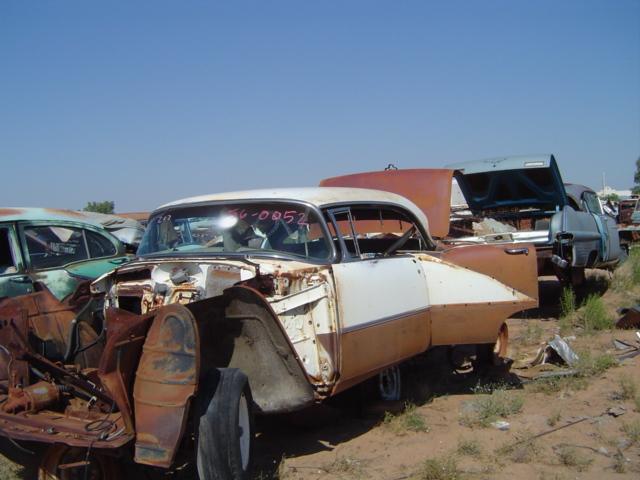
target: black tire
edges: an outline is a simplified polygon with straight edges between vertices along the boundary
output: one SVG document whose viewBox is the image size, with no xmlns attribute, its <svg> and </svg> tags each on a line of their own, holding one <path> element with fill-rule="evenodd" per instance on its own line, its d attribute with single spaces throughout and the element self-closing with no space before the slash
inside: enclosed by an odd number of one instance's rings
<svg viewBox="0 0 640 480">
<path fill-rule="evenodd" d="M 580 287 L 585 284 L 586 279 L 585 272 L 585 268 L 577 267 L 572 267 L 570 271 L 570 285 L 574 287 Z"/>
<path fill-rule="evenodd" d="M 197 399 L 195 412 L 196 444 L 196 461 L 199 480 L 246 480 L 250 478 L 251 464 L 251 454 L 253 447 L 253 428 L 252 399 L 247 376 L 238 369 L 216 369 L 203 380 L 202 389 Z"/>
<path fill-rule="evenodd" d="M 377 386 L 377 394 L 380 399 L 384 401 L 399 401 L 402 397 L 402 376 L 400 367 L 396 365 L 386 369 L 378 374 L 375 378 Z"/>
</svg>

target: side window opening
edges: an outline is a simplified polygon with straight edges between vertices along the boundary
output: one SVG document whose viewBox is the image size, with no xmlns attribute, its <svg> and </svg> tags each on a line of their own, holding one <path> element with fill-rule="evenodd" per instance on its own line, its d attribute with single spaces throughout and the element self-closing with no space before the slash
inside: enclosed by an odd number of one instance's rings
<svg viewBox="0 0 640 480">
<path fill-rule="evenodd" d="M 603 214 L 600 202 L 597 196 L 591 192 L 585 192 L 583 195 L 583 202 L 585 205 L 587 211 L 600 215 Z"/>
<path fill-rule="evenodd" d="M 17 273 L 17 268 L 11 246 L 10 238 L 9 233 L 9 229 L 5 228 L 0 228 L 0 274 Z"/>
<path fill-rule="evenodd" d="M 349 258 L 360 258 L 360 253 L 356 231 L 354 230 L 351 213 L 349 209 L 341 209 L 328 212 L 332 220 L 330 229 L 334 243 L 338 243 L 337 248 L 342 251 Z"/>
<path fill-rule="evenodd" d="M 32 268 L 41 269 L 59 267 L 74 262 L 88 259 L 87 244 L 82 230 L 78 228 L 58 226 L 30 226 L 24 228 L 23 232 L 26 242 L 27 250 L 30 262 Z"/>
<path fill-rule="evenodd" d="M 363 255 L 384 255 L 395 254 L 405 251 L 427 251 L 427 244 L 424 240 L 417 226 L 406 213 L 395 209 L 382 207 L 380 208 L 364 208 L 352 209 L 352 214 L 354 221 L 354 228 L 358 234 L 360 250 Z M 399 245 L 396 250 L 395 244 Z"/>
<path fill-rule="evenodd" d="M 84 230 L 85 235 L 90 257 L 93 258 L 109 257 L 115 255 L 117 252 L 116 248 L 110 240 L 99 233 L 89 230 Z"/>
<path fill-rule="evenodd" d="M 331 234 L 339 249 L 342 241 L 348 258 L 370 258 L 391 255 L 409 251 L 427 251 L 428 247 L 417 226 L 406 213 L 390 208 L 353 208 L 348 209 L 329 211 L 330 220 L 329 224 Z M 335 234 L 337 229 L 340 235 Z"/>
</svg>

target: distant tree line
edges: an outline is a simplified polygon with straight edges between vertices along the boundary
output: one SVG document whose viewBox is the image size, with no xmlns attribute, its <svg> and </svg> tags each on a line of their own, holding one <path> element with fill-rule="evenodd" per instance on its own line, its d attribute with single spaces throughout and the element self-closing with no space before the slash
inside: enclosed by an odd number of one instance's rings
<svg viewBox="0 0 640 480">
<path fill-rule="evenodd" d="M 115 205 L 114 201 L 89 201 L 83 209 L 83 211 L 99 213 L 106 214 L 114 214 Z"/>
</svg>

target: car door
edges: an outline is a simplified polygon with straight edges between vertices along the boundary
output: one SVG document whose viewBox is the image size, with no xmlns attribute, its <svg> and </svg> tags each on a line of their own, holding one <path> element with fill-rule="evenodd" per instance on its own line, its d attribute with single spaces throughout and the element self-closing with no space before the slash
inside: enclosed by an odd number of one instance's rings
<svg viewBox="0 0 640 480">
<path fill-rule="evenodd" d="M 23 261 L 16 234 L 15 227 L 13 224 L 0 225 L 0 297 L 12 297 L 33 292 L 33 283 L 30 277 L 26 274 Z"/>
<path fill-rule="evenodd" d="M 333 265 L 332 269 L 335 283 L 341 348 L 340 369 L 340 384 L 349 385 L 425 350 L 429 344 L 428 299 L 424 271 L 413 255 L 394 252 L 387 254 L 366 251 L 361 245 L 368 240 L 358 229 L 350 208 L 337 208 L 328 212 L 335 240 L 339 245 L 341 256 L 340 262 Z"/>
<path fill-rule="evenodd" d="M 583 205 L 586 211 L 593 216 L 599 233 L 601 237 L 601 251 L 599 257 L 600 263 L 605 263 L 617 260 L 620 255 L 620 245 L 618 229 L 614 219 L 604 213 L 600 202 L 596 194 L 590 191 L 585 191 L 582 195 L 582 199 Z"/>
</svg>

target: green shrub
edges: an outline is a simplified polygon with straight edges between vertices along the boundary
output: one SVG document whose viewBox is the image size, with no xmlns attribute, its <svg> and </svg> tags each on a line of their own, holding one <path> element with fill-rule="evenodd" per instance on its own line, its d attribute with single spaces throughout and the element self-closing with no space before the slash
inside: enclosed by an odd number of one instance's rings
<svg viewBox="0 0 640 480">
<path fill-rule="evenodd" d="M 636 248 L 632 249 L 631 250 L 629 259 L 629 263 L 631 264 L 631 280 L 635 285 L 640 284 L 640 250 Z"/>
<path fill-rule="evenodd" d="M 560 421 L 561 417 L 561 413 L 558 411 L 554 411 L 547 419 L 547 424 L 551 427 L 553 427 Z"/>
<path fill-rule="evenodd" d="M 426 460 L 417 474 L 417 480 L 458 480 L 463 477 L 460 471 L 459 472 L 457 461 L 455 457 L 451 455 L 439 458 L 434 458 Z"/>
<path fill-rule="evenodd" d="M 591 333 L 595 331 L 606 330 L 611 330 L 614 326 L 614 320 L 610 314 L 607 311 L 601 297 L 594 295 L 590 295 L 587 299 L 580 315 L 581 326 L 584 328 L 585 333 Z"/>
<path fill-rule="evenodd" d="M 573 467 L 582 472 L 587 469 L 593 463 L 593 459 L 588 458 L 579 452 L 575 447 L 567 446 L 561 446 L 555 451 L 558 456 L 561 464 L 569 467 Z"/>
<path fill-rule="evenodd" d="M 618 383 L 620 388 L 620 397 L 625 400 L 635 399 L 638 393 L 638 387 L 633 378 L 629 375 L 623 374 L 619 379 Z"/>
<path fill-rule="evenodd" d="M 423 416 L 417 411 L 417 407 L 413 404 L 407 402 L 402 412 L 398 414 L 394 414 L 390 412 L 386 412 L 383 421 L 383 425 L 398 435 L 404 435 L 407 431 L 418 432 L 428 432 L 429 429 Z"/>
<path fill-rule="evenodd" d="M 468 426 L 479 426 L 486 427 L 499 418 L 505 418 L 521 411 L 524 403 L 523 397 L 504 390 L 497 390 L 488 395 L 482 395 L 466 404 L 466 411 L 461 417 L 461 424 Z"/>
<path fill-rule="evenodd" d="M 565 376 L 541 378 L 532 382 L 527 388 L 530 391 L 534 393 L 543 393 L 548 395 L 564 391 L 573 391 L 584 390 L 588 385 L 588 381 L 583 377 L 574 375 L 572 376 Z"/>
<path fill-rule="evenodd" d="M 476 439 L 460 439 L 458 443 L 457 452 L 461 455 L 476 457 L 480 456 L 482 452 L 482 448 L 480 442 Z"/>
<path fill-rule="evenodd" d="M 632 443 L 632 444 L 636 444 L 640 443 L 640 420 L 635 420 L 634 422 L 628 423 L 623 424 L 622 430 L 627 436 Z"/>
<path fill-rule="evenodd" d="M 564 287 L 561 293 L 560 302 L 560 313 L 561 317 L 568 317 L 574 314 L 576 309 L 576 299 L 574 291 L 571 287 Z"/>
<path fill-rule="evenodd" d="M 611 367 L 618 365 L 618 361 L 613 355 L 605 353 L 594 356 L 589 350 L 578 351 L 579 358 L 575 366 L 578 375 L 584 377 L 600 375 Z"/>
</svg>

